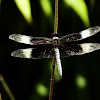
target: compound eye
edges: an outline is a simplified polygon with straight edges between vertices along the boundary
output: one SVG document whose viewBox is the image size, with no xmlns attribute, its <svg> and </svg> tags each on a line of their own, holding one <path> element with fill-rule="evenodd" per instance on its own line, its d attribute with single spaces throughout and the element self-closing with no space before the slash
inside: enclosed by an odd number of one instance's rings
<svg viewBox="0 0 100 100">
<path fill-rule="evenodd" d="M 58 37 L 58 33 L 52 33 L 52 39 L 54 37 Z"/>
</svg>

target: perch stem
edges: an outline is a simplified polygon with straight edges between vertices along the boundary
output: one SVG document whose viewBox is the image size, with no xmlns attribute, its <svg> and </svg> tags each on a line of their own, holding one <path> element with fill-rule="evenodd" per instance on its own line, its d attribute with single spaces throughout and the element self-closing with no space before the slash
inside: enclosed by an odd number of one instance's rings
<svg viewBox="0 0 100 100">
<path fill-rule="evenodd" d="M 13 94 L 7 84 L 3 76 L 1 74 L 0 76 L 0 81 L 5 90 L 9 96 L 10 98 L 10 100 L 15 100 L 15 98 Z M 2 100 L 2 99 L 1 98 L 1 100 Z"/>
<path fill-rule="evenodd" d="M 55 0 L 55 14 L 54 27 L 54 33 L 57 33 L 58 27 L 58 0 Z"/>
<path fill-rule="evenodd" d="M 51 75 L 50 88 L 49 96 L 49 100 L 52 100 L 53 95 L 53 91 L 54 81 L 54 76 L 55 64 L 55 57 L 54 55 L 53 60 L 52 71 Z"/>
<path fill-rule="evenodd" d="M 53 95 L 53 91 L 54 81 L 54 76 L 55 66 L 55 62 L 56 58 L 54 54 L 53 61 L 53 62 L 51 76 L 50 89 L 49 96 L 49 100 L 52 100 Z M 55 0 L 55 13 L 54 26 L 54 33 L 57 33 L 58 27 L 58 0 Z"/>
<path fill-rule="evenodd" d="M 1 92 L 0 95 L 0 100 L 2 100 L 1 96 Z"/>
</svg>

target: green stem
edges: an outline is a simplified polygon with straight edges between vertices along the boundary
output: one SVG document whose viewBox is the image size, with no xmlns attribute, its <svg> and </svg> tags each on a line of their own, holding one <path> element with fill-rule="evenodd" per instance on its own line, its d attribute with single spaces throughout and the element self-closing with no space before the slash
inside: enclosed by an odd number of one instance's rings
<svg viewBox="0 0 100 100">
<path fill-rule="evenodd" d="M 49 96 L 49 100 L 52 100 L 53 95 L 53 91 L 54 81 L 54 76 L 55 66 L 55 62 L 56 58 L 54 54 L 53 60 L 52 71 L 51 76 L 50 89 Z M 54 33 L 57 33 L 58 27 L 58 0 L 55 0 L 55 14 L 54 27 Z"/>
<path fill-rule="evenodd" d="M 55 0 L 55 14 L 54 27 L 54 33 L 57 33 L 58 27 L 58 0 Z"/>
</svg>

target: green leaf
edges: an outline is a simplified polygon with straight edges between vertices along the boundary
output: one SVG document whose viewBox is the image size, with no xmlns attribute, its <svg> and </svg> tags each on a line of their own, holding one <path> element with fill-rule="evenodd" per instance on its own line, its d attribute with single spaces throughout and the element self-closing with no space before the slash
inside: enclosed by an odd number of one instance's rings
<svg viewBox="0 0 100 100">
<path fill-rule="evenodd" d="M 30 0 L 14 0 L 19 10 L 22 14 L 28 23 L 31 23 L 32 22 L 31 9 Z"/>
<path fill-rule="evenodd" d="M 49 16 L 52 14 L 52 9 L 50 8 L 52 8 L 49 0 L 40 0 L 40 3 L 43 10 L 46 15 Z"/>
<path fill-rule="evenodd" d="M 43 96 L 47 96 L 48 94 L 48 90 L 43 84 L 39 83 L 38 85 L 37 83 L 36 90 L 37 91 L 39 95 Z"/>
<path fill-rule="evenodd" d="M 69 6 L 76 12 L 83 22 L 86 27 L 89 27 L 90 25 L 89 17 L 88 14 L 88 10 L 84 0 L 64 0 L 64 2 L 65 2 L 67 6 Z"/>
<path fill-rule="evenodd" d="M 84 76 L 78 75 L 77 74 L 76 80 L 76 84 L 78 88 L 85 88 L 87 84 L 87 82 L 86 78 L 82 77 Z"/>
</svg>

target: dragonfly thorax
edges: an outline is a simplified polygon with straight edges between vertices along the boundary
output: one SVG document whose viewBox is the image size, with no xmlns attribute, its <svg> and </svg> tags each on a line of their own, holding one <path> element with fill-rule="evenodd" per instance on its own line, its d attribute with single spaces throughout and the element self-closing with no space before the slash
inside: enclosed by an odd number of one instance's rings
<svg viewBox="0 0 100 100">
<path fill-rule="evenodd" d="M 52 33 L 52 36 L 53 40 L 52 44 L 54 48 L 58 47 L 60 43 L 58 39 L 60 39 L 58 37 L 58 33 Z"/>
<path fill-rule="evenodd" d="M 58 47 L 60 44 L 59 40 L 58 39 L 54 39 L 52 44 L 54 48 Z M 57 36 L 56 38 L 58 38 Z"/>
</svg>

